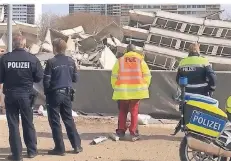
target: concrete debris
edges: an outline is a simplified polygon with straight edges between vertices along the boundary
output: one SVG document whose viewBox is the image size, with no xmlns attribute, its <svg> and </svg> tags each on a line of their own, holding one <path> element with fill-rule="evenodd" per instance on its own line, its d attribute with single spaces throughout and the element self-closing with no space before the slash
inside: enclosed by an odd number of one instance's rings
<svg viewBox="0 0 231 161">
<path fill-rule="evenodd" d="M 96 145 L 105 141 L 108 140 L 108 137 L 103 136 L 99 136 L 99 137 L 94 138 L 90 144 L 92 145 Z"/>
<path fill-rule="evenodd" d="M 109 133 L 109 138 L 113 140 L 114 141 L 119 141 L 120 137 L 119 139 L 119 136 L 115 135 L 117 134 L 112 133 L 110 135 Z"/>
<path fill-rule="evenodd" d="M 79 33 L 84 34 L 84 30 L 82 26 L 78 26 L 78 27 L 72 29 L 62 30 L 61 33 L 67 36 L 71 36 L 75 34 L 81 34 Z"/>
<path fill-rule="evenodd" d="M 27 40 L 27 47 L 29 47 L 33 45 L 33 44 L 38 42 L 39 41 L 38 38 L 39 29 L 38 26 L 29 24 L 16 21 L 14 22 L 13 23 L 12 28 L 13 34 L 19 33 L 23 35 Z M 7 23 L 0 23 L 0 35 L 2 35 L 4 36 L 0 38 L 2 39 L 0 43 L 1 47 L 2 48 L 6 49 L 7 41 L 6 42 L 7 35 L 6 37 L 7 29 Z"/>
<path fill-rule="evenodd" d="M 103 69 L 108 69 L 108 70 L 112 69 L 114 65 L 117 60 L 117 58 L 116 58 L 114 53 L 112 53 L 112 51 L 107 47 L 106 46 L 102 52 L 100 59 L 99 59 L 101 64 L 103 67 Z"/>
<path fill-rule="evenodd" d="M 152 116 L 143 114 L 138 114 L 138 124 L 141 125 L 145 125 L 149 124 L 149 119 L 150 121 L 151 117 Z M 128 114 L 127 121 L 131 121 L 131 116 L 129 112 Z"/>
</svg>

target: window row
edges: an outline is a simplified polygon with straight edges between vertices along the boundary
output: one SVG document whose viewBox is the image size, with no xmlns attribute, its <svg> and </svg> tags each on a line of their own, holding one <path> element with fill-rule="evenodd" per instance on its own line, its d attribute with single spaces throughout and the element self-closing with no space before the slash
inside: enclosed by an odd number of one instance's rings
<svg viewBox="0 0 231 161">
<path fill-rule="evenodd" d="M 177 39 L 170 37 L 165 37 L 158 35 L 152 35 L 150 38 L 149 43 L 157 46 L 171 48 L 175 49 L 176 43 L 177 43 Z M 217 50 L 216 56 L 231 56 L 231 47 L 227 47 L 219 46 Z M 200 46 L 200 50 L 201 54 L 207 55 L 211 55 L 213 51 L 214 47 L 214 45 L 201 44 Z M 181 41 L 180 44 L 179 50 L 182 51 L 188 52 L 188 50 L 189 46 L 194 42 L 186 41 Z"/>
<path fill-rule="evenodd" d="M 162 18 L 158 18 L 154 26 L 155 27 L 167 29 L 176 31 L 180 31 L 181 27 L 182 27 L 183 23 L 178 21 L 170 20 Z M 197 35 L 200 28 L 200 26 L 199 25 L 191 24 L 187 24 L 185 29 L 184 32 L 185 33 L 194 34 L 192 35 Z M 215 37 L 217 35 L 219 28 L 217 27 L 205 27 L 204 31 L 203 31 L 202 35 L 213 37 Z M 222 32 L 220 37 L 223 38 L 227 39 L 231 39 L 231 29 L 229 29 L 223 28 Z"/>
</svg>

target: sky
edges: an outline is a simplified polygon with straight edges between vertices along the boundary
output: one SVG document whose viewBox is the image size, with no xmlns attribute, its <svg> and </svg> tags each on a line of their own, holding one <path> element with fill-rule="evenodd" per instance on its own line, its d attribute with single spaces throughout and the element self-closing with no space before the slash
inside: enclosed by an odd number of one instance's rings
<svg viewBox="0 0 231 161">
<path fill-rule="evenodd" d="M 69 13 L 69 8 L 68 4 L 47 4 L 42 6 L 42 11 L 43 13 L 50 12 L 51 12 L 58 15 L 65 15 Z M 222 5 L 221 6 L 222 11 L 223 9 L 225 10 L 222 14 L 222 18 L 226 18 L 229 14 L 231 18 L 231 4 L 224 4 Z"/>
</svg>

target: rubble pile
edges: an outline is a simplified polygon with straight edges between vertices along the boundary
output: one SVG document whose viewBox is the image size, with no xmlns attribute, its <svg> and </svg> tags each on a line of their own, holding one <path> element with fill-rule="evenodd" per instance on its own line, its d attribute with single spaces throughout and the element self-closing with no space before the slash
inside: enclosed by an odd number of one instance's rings
<svg viewBox="0 0 231 161">
<path fill-rule="evenodd" d="M 53 53 L 52 42 L 55 38 L 60 38 L 64 39 L 67 43 L 67 47 L 66 54 L 72 57 L 76 62 L 76 63 L 80 69 L 107 69 L 109 70 L 113 68 L 112 64 L 114 64 L 116 60 L 115 51 L 116 44 L 111 42 L 116 39 L 117 44 L 121 42 L 116 38 L 116 35 L 119 35 L 120 29 L 115 23 L 111 23 L 95 35 L 90 35 L 85 33 L 83 27 L 81 26 L 76 27 L 76 28 L 59 31 L 52 29 L 48 29 L 44 41 L 40 41 L 39 43 L 35 44 L 30 48 L 30 52 L 38 57 L 43 65 L 45 65 L 45 61 L 53 56 L 52 51 Z"/>
<path fill-rule="evenodd" d="M 67 47 L 66 54 L 74 58 L 80 69 L 90 68 L 91 69 L 112 69 L 112 64 L 114 64 L 116 60 L 116 47 L 120 42 L 117 38 L 121 33 L 121 29 L 114 22 L 110 24 L 94 35 L 90 35 L 84 32 L 83 26 L 78 26 L 72 29 L 68 29 L 59 31 L 58 30 L 50 29 L 47 30 L 44 40 L 39 40 L 38 36 L 39 32 L 38 26 L 19 22 L 15 22 L 13 25 L 13 33 L 19 33 L 26 37 L 27 41 L 27 48 L 31 53 L 36 55 L 39 59 L 43 65 L 45 65 L 45 61 L 54 56 L 53 54 L 52 41 L 56 38 L 61 38 L 67 42 Z M 0 44 L 1 54 L 5 53 L 7 48 L 7 23 L 0 23 Z"/>
</svg>

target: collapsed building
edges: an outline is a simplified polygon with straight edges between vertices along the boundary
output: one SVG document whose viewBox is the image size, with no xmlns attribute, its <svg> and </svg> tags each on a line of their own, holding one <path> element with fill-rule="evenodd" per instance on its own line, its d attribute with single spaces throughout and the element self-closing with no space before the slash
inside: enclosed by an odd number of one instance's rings
<svg viewBox="0 0 231 161">
<path fill-rule="evenodd" d="M 56 38 L 61 38 L 67 42 L 67 47 L 66 54 L 72 57 L 76 62 L 79 68 L 83 69 L 87 68 L 94 69 L 112 69 L 113 66 L 116 60 L 115 52 L 116 52 L 115 48 L 120 41 L 116 37 L 121 31 L 120 27 L 113 22 L 101 30 L 101 31 L 94 35 L 90 35 L 85 33 L 82 26 L 77 27 L 73 29 L 70 29 L 59 31 L 52 29 L 48 29 L 45 38 L 44 42 L 39 42 L 39 44 L 34 44 L 33 48 L 31 48 L 30 52 L 36 55 L 40 60 L 42 64 L 49 58 L 53 57 L 52 41 Z"/>
<path fill-rule="evenodd" d="M 137 50 L 144 53 L 146 62 L 147 62 L 151 69 L 172 70 L 176 69 L 180 60 L 188 55 L 187 51 L 190 44 L 197 42 L 200 43 L 201 54 L 208 58 L 212 65 L 215 70 L 220 71 L 226 71 L 231 69 L 231 63 L 230 59 L 231 55 L 231 22 L 201 18 L 191 17 L 162 11 L 158 11 L 154 13 L 150 13 L 138 11 L 130 10 L 130 22 L 128 26 L 124 26 L 123 29 L 124 38 L 121 44 L 118 48 L 118 54 L 122 53 L 127 45 L 131 42 L 137 46 Z"/>
<path fill-rule="evenodd" d="M 45 62 L 54 56 L 53 53 L 52 41 L 56 38 L 61 38 L 66 41 L 67 47 L 66 54 L 74 59 L 79 68 L 82 69 L 88 68 L 93 69 L 106 69 L 110 70 L 113 66 L 116 60 L 117 60 L 115 55 L 116 51 L 116 45 L 121 42 L 116 38 L 121 32 L 121 28 L 114 23 L 114 22 L 105 27 L 101 31 L 94 35 L 90 35 L 84 32 L 83 26 L 79 26 L 75 28 L 60 31 L 52 29 L 48 29 L 45 36 L 44 40 L 39 40 L 39 27 L 35 25 L 28 24 L 19 22 L 14 22 L 12 28 L 13 34 L 19 34 L 23 35 L 26 39 L 26 47 L 28 51 L 36 56 L 40 61 L 44 68 L 45 66 Z M 0 47 L 1 51 L 0 55 L 6 53 L 7 47 L 7 23 L 0 23 Z M 38 98 L 38 104 L 44 104 L 45 97 L 43 94 L 42 82 L 38 84 L 34 84 L 34 89 L 39 93 Z M 1 91 L 0 92 L 0 114 L 4 104 L 3 100 L 4 96 Z M 1 90 L 2 86 L 1 85 L 0 90 Z"/>
</svg>

